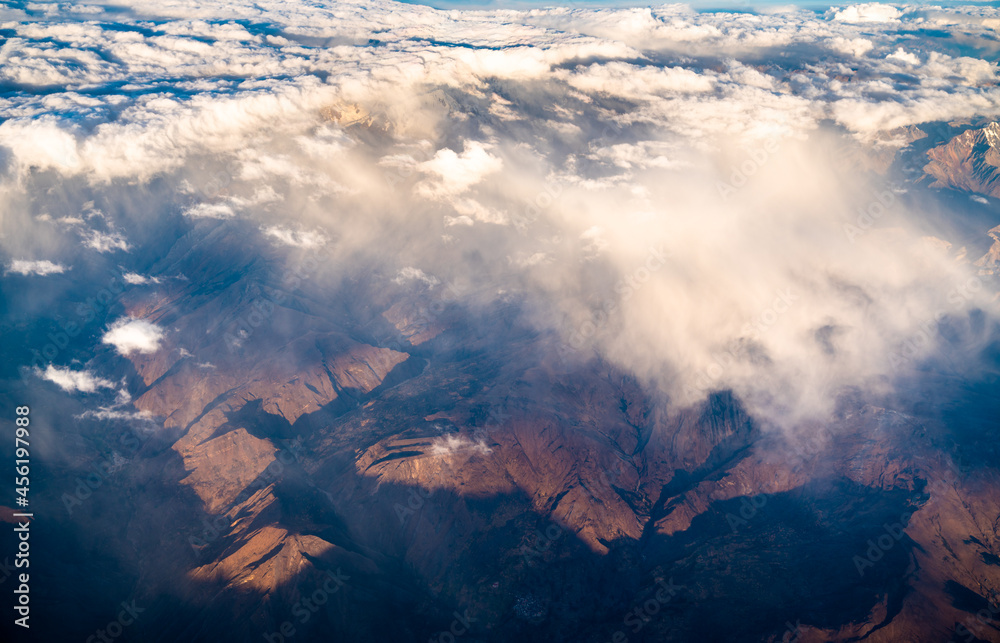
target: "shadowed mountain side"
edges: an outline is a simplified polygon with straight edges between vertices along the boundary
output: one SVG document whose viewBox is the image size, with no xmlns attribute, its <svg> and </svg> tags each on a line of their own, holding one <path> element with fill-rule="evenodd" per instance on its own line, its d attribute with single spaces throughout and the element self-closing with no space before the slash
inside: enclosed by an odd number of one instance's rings
<svg viewBox="0 0 1000 643">
<path fill-rule="evenodd" d="M 441 288 L 403 287 L 360 266 L 318 266 L 296 282 L 275 266 L 306 267 L 304 256 L 286 256 L 252 239 L 240 225 L 206 223 L 158 262 L 162 283 L 121 295 L 112 310 L 155 322 L 166 334 L 157 350 L 120 355 L 102 344 L 89 365 L 121 383 L 127 402 L 104 388 L 87 408 L 76 400 L 62 411 L 54 383 L 37 381 L 22 397 L 52 421 L 50 462 L 39 544 L 64 553 L 40 564 L 39 583 L 56 588 L 52 602 L 80 620 L 45 623 L 54 640 L 88 636 L 118 615 L 120 601 L 134 600 L 146 610 L 122 640 L 253 641 L 276 633 L 285 640 L 403 641 L 432 639 L 463 617 L 468 641 L 577 641 L 607 643 L 620 629 L 632 641 L 781 641 L 793 623 L 800 641 L 936 642 L 950 637 L 981 601 L 955 598 L 955 583 L 992 605 L 1000 593 L 1000 482 L 984 442 L 995 427 L 995 374 L 961 382 L 931 361 L 901 412 L 861 392 L 845 396 L 835 418 L 781 429 L 755 417 L 731 391 L 715 391 L 693 407 L 680 408 L 656 387 L 599 358 L 559 355 L 552 335 L 533 329 L 516 299 L 491 305 L 451 302 Z M 56 499 L 104 460 L 112 471 L 71 515 Z M 82 597 L 59 579 L 75 560 L 69 579 L 97 578 L 95 597 Z M 138 448 L 126 450 L 116 438 L 142 430 Z M 197 284 L 165 274 L 208 274 Z M 946 398 L 965 400 L 954 407 L 937 403 Z"/>
</svg>

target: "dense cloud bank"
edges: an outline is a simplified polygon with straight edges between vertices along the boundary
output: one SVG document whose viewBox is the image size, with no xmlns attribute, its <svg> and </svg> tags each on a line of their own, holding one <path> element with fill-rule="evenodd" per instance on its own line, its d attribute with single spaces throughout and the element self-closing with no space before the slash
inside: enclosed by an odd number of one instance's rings
<svg viewBox="0 0 1000 643">
<path fill-rule="evenodd" d="M 527 321 L 554 337 L 553 350 L 563 365 L 601 355 L 655 383 L 676 402 L 693 403 L 711 390 L 732 387 L 758 412 L 778 423 L 825 414 L 846 388 L 889 394 L 896 380 L 942 350 L 940 327 L 947 325 L 951 360 L 974 369 L 977 352 L 991 339 L 995 287 L 977 274 L 963 239 L 928 239 L 925 222 L 947 217 L 893 173 L 881 175 L 857 160 L 894 152 L 916 138 L 911 126 L 934 121 L 996 117 L 1000 110 L 996 58 L 1000 11 L 861 4 L 818 12 L 699 13 L 679 4 L 647 9 L 553 9 L 450 12 L 389 2 L 250 3 L 168 1 L 149 4 L 44 4 L 2 9 L 0 140 L 3 257 L 7 274 L 36 281 L 65 279 L 98 256 L 131 267 L 155 221 L 176 220 L 183 233 L 209 221 L 250 223 L 274 246 L 336 258 L 362 256 L 395 284 L 476 307 L 515 300 Z M 120 354 L 155 352 L 168 329 L 124 317 L 102 335 Z M 108 380 L 59 368 L 40 371 L 61 387 L 92 391 Z M 144 275 L 133 266 L 129 288 L 180 276 Z M 153 184 L 162 199 L 142 201 L 134 193 Z"/>
</svg>

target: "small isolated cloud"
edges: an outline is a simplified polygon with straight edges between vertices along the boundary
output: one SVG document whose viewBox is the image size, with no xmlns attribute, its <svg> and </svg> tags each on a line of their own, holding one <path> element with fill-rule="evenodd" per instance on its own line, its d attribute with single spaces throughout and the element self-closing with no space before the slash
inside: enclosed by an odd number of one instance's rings
<svg viewBox="0 0 1000 643">
<path fill-rule="evenodd" d="M 102 337 L 102 343 L 113 345 L 119 354 L 126 356 L 134 352 L 143 353 L 152 353 L 157 351 L 164 334 L 162 329 L 148 321 L 131 318 L 122 318 L 115 322 Z"/>
<path fill-rule="evenodd" d="M 68 268 L 62 265 L 46 260 L 33 261 L 29 260 L 13 260 L 7 270 L 8 273 L 14 273 L 24 275 L 44 275 L 64 273 Z"/>
<path fill-rule="evenodd" d="M 414 267 L 405 267 L 399 271 L 398 275 L 394 280 L 395 283 L 400 284 L 410 281 L 420 281 L 432 288 L 441 283 L 438 279 L 425 273 L 424 271 Z"/>
<path fill-rule="evenodd" d="M 110 381 L 96 376 L 92 372 L 84 370 L 80 371 L 74 371 L 68 368 L 62 368 L 50 365 L 43 371 L 36 367 L 34 371 L 36 376 L 54 383 L 63 390 L 69 392 L 78 392 L 91 393 L 100 388 L 113 388 L 114 384 Z"/>
<path fill-rule="evenodd" d="M 220 203 L 215 204 L 207 203 L 201 203 L 184 210 L 183 215 L 187 217 L 194 218 L 226 219 L 234 217 L 235 213 L 230 206 Z"/>
<path fill-rule="evenodd" d="M 852 5 L 835 12 L 834 20 L 841 22 L 851 23 L 874 22 L 894 22 L 898 20 L 902 14 L 900 10 L 892 6 L 878 3 L 867 3 L 865 4 Z"/>
<path fill-rule="evenodd" d="M 104 233 L 96 230 L 92 230 L 84 234 L 84 245 L 101 253 L 106 253 L 116 250 L 129 251 L 129 246 L 123 235 L 115 232 L 109 233 Z"/>
<path fill-rule="evenodd" d="M 294 230 L 277 226 L 274 226 L 262 229 L 265 235 L 285 245 L 303 248 L 315 248 L 325 245 L 327 241 L 327 237 L 318 231 Z"/>
<path fill-rule="evenodd" d="M 984 197 L 977 195 L 970 195 L 970 199 L 975 202 L 982 204 L 989 204 L 989 200 Z"/>
<path fill-rule="evenodd" d="M 482 440 L 474 441 L 466 437 L 459 435 L 447 435 L 435 439 L 432 443 L 430 453 L 436 456 L 450 456 L 462 452 L 467 452 L 472 454 L 487 455 L 492 453 L 492 449 Z"/>
<path fill-rule="evenodd" d="M 123 273 L 123 280 L 130 285 L 139 285 L 151 283 L 160 283 L 158 278 L 149 277 L 136 273 Z"/>
</svg>

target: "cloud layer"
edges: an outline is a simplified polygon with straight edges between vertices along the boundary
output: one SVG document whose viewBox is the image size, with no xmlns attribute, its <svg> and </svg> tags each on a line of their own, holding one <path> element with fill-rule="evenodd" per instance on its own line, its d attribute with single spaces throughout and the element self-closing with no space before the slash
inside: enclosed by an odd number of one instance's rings
<svg viewBox="0 0 1000 643">
<path fill-rule="evenodd" d="M 0 103 L 0 145 L 4 152 L 3 196 L 12 215 L 3 221 L 2 251 L 58 257 L 60 264 L 11 260 L 9 272 L 48 274 L 104 254 L 120 257 L 141 254 L 149 221 L 176 220 L 184 233 L 245 221 L 277 248 L 368 261 L 396 287 L 454 292 L 467 307 L 516 300 L 527 322 L 549 335 L 564 366 L 601 355 L 656 383 L 678 404 L 693 403 L 715 388 L 732 387 L 759 412 L 777 420 L 827 413 L 839 393 L 853 386 L 881 393 L 940 349 L 937 328 L 947 324 L 970 361 L 989 336 L 972 317 L 997 307 L 956 237 L 951 247 L 926 240 L 926 222 L 943 216 L 933 205 L 905 200 L 912 186 L 897 175 L 873 175 L 852 159 L 896 152 L 915 138 L 914 124 L 1000 115 L 995 58 L 1000 12 L 987 8 L 952 10 L 865 4 L 825 12 L 699 13 L 679 4 L 643 9 L 551 9 L 448 12 L 390 2 L 298 3 L 200 3 L 172 0 L 111 15 L 95 4 L 78 17 L 3 9 L 4 28 L 13 33 L 1 51 L 3 80 L 16 89 Z M 164 330 L 128 316 L 114 323 L 101 340 L 124 355 L 157 351 Z M 156 282 L 138 267 L 128 283 Z M 157 186 L 159 201 L 136 196 Z"/>
</svg>

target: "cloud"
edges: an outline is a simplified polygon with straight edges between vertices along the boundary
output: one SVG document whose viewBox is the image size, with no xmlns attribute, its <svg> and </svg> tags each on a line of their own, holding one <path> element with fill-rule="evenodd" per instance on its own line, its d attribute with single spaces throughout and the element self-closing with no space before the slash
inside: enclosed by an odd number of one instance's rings
<svg viewBox="0 0 1000 643">
<path fill-rule="evenodd" d="M 903 13 L 900 10 L 890 5 L 877 3 L 867 3 L 863 4 L 852 5 L 834 12 L 834 19 L 843 22 L 856 23 L 875 22 L 879 23 L 892 22 L 897 22 Z"/>
<path fill-rule="evenodd" d="M 438 199 L 452 197 L 465 192 L 491 174 L 500 171 L 503 166 L 502 160 L 490 153 L 491 146 L 477 141 L 465 141 L 463 150 L 460 154 L 446 148 L 440 150 L 429 160 L 417 165 L 417 170 L 432 177 L 416 186 L 416 192 L 426 197 Z"/>
<path fill-rule="evenodd" d="M 127 356 L 135 352 L 145 354 L 157 352 L 164 335 L 163 330 L 154 324 L 144 320 L 126 317 L 118 320 L 112 324 L 102 337 L 102 343 L 112 345 L 120 355 Z"/>
<path fill-rule="evenodd" d="M 60 274 L 69 269 L 66 266 L 52 262 L 48 260 L 13 260 L 7 268 L 7 272 L 24 275 L 39 275 Z"/>
<path fill-rule="evenodd" d="M 940 311 L 971 337 L 976 309 L 997 314 L 985 292 L 949 303 L 949 295 L 977 274 L 957 250 L 928 251 L 920 241 L 927 223 L 950 220 L 931 199 L 903 197 L 903 190 L 924 190 L 898 175 L 872 175 L 850 160 L 873 149 L 889 154 L 909 141 L 907 125 L 1000 117 L 1000 91 L 991 57 L 1000 11 L 990 7 L 915 11 L 882 4 L 858 4 L 819 14 L 814 11 L 701 12 L 682 5 L 447 12 L 391 2 L 361 5 L 200 3 L 173 0 L 154 6 L 134 2 L 113 18 L 127 29 L 61 12 L 15 20 L 3 53 L 5 81 L 17 88 L 0 102 L 1 181 L 7 208 L 0 245 L 7 256 L 46 256 L 57 266 L 77 266 L 79 244 L 102 253 L 130 251 L 129 257 L 86 254 L 86 261 L 127 263 L 126 284 L 153 283 L 180 260 L 170 245 L 179 240 L 221 262 L 228 257 L 225 238 L 256 246 L 261 269 L 310 250 L 324 266 L 310 287 L 339 298 L 338 284 L 365 278 L 380 286 L 464 284 L 458 303 L 477 308 L 510 301 L 570 365 L 594 355 L 636 374 L 680 404 L 695 403 L 716 388 L 733 388 L 756 413 L 792 425 L 795 418 L 828 412 L 832 401 L 849 386 L 884 394 L 904 375 L 896 356 Z M 158 350 L 165 330 L 130 316 L 116 321 L 101 340 L 125 355 Z M 894 196 L 885 216 L 859 236 L 844 232 L 887 193 Z M 912 350 L 911 365 L 933 353 L 937 338 Z M 172 326 L 182 304 L 157 300 Z M 133 312 L 148 304 L 137 289 L 123 303 Z M 923 38 L 930 24 L 951 37 Z M 267 24 L 276 37 L 243 25 Z M 968 240 L 947 238 L 958 249 Z"/>
<path fill-rule="evenodd" d="M 467 437 L 460 435 L 448 435 L 436 438 L 431 443 L 430 454 L 434 456 L 441 456 L 450 457 L 462 453 L 468 454 L 487 455 L 492 454 L 492 450 L 482 439 L 474 441 Z"/>
<path fill-rule="evenodd" d="M 160 282 L 160 278 L 145 276 L 137 273 L 127 272 L 122 275 L 123 280 L 128 284 L 133 285 L 142 285 L 151 283 L 156 284 Z"/>
<path fill-rule="evenodd" d="M 308 231 L 306 230 L 293 230 L 279 226 L 263 227 L 264 234 L 282 244 L 294 247 L 303 248 L 317 248 L 326 244 L 328 240 L 327 237 L 317 230 Z"/>
<path fill-rule="evenodd" d="M 38 377 L 54 383 L 63 390 L 69 392 L 76 392 L 91 393 L 96 391 L 100 388 L 114 388 L 113 382 L 96 376 L 91 372 L 86 370 L 74 371 L 68 368 L 64 368 L 48 365 L 44 371 L 36 367 L 34 371 Z"/>
<path fill-rule="evenodd" d="M 183 215 L 192 218 L 227 219 L 236 216 L 233 210 L 229 205 L 222 203 L 199 203 L 184 210 Z"/>
<path fill-rule="evenodd" d="M 659 95 L 698 93 L 710 92 L 716 85 L 716 79 L 689 69 L 670 67 L 639 66 L 620 62 L 613 62 L 605 64 L 594 64 L 585 69 L 578 69 L 566 78 L 571 86 L 584 91 L 603 92 L 628 97 L 640 97 L 647 98 Z"/>
<path fill-rule="evenodd" d="M 419 281 L 432 288 L 440 284 L 440 281 L 436 278 L 426 274 L 425 272 L 417 268 L 411 267 L 405 267 L 400 270 L 398 274 L 394 279 L 394 283 L 401 284 L 410 281 Z"/>
<path fill-rule="evenodd" d="M 908 65 L 917 65 L 920 63 L 920 59 L 914 54 L 906 51 L 901 47 L 887 57 L 887 59 L 901 62 Z"/>
<path fill-rule="evenodd" d="M 96 230 L 92 230 L 83 233 L 84 245 L 101 253 L 108 253 L 116 250 L 129 251 L 129 245 L 122 233 L 114 232 L 107 233 Z"/>
<path fill-rule="evenodd" d="M 846 38 L 841 36 L 837 36 L 828 41 L 831 48 L 839 52 L 852 55 L 857 58 L 862 57 L 873 49 L 874 45 L 870 39 L 864 38 Z"/>
<path fill-rule="evenodd" d="M 88 410 L 80 414 L 73 416 L 77 419 L 86 419 L 91 418 L 102 421 L 129 421 L 143 423 L 152 423 L 155 417 L 148 411 L 129 411 L 111 407 L 101 407 L 97 410 Z"/>
</svg>

